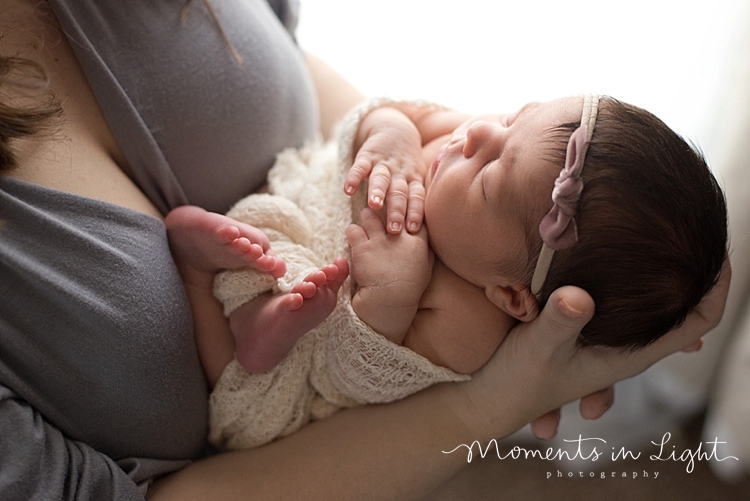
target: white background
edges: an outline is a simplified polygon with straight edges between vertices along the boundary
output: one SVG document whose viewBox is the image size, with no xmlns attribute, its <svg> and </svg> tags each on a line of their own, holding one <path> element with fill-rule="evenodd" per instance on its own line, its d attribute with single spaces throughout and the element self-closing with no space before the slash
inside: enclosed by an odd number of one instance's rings
<svg viewBox="0 0 750 501">
<path fill-rule="evenodd" d="M 743 465 L 728 461 L 710 463 L 715 472 L 728 479 L 750 469 L 750 438 L 747 425 L 750 415 L 747 398 L 750 373 L 750 304 L 747 294 L 750 279 L 750 0 L 633 0 L 625 1 L 545 0 L 303 0 L 299 43 L 327 61 L 369 96 L 388 95 L 398 98 L 426 98 L 467 112 L 510 111 L 527 102 L 589 92 L 605 93 L 648 109 L 704 151 L 728 197 L 734 278 L 723 321 L 705 340 L 704 348 L 697 354 L 671 356 L 635 378 L 618 384 L 616 404 L 601 420 L 584 422 L 577 417 L 577 404 L 566 405 L 557 443 L 580 435 L 602 437 L 635 450 L 709 405 L 704 441 L 720 436 Z M 738 344 L 725 344 L 735 334 Z"/>
<path fill-rule="evenodd" d="M 395 98 L 425 98 L 466 112 L 511 111 L 528 102 L 591 92 L 606 94 L 642 107 L 656 114 L 675 130 L 703 148 L 710 160 L 715 116 L 714 109 L 730 69 L 732 37 L 747 17 L 748 0 L 631 0 L 627 2 L 571 0 L 519 0 L 514 2 L 486 0 L 302 0 L 298 40 L 305 49 L 319 55 L 368 96 L 388 95 Z"/>
</svg>

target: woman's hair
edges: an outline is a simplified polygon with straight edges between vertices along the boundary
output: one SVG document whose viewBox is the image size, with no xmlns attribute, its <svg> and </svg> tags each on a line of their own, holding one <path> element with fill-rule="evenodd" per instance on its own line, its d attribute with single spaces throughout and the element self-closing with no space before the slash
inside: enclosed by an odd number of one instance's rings
<svg viewBox="0 0 750 501">
<path fill-rule="evenodd" d="M 586 289 L 595 302 L 595 315 L 583 330 L 579 340 L 581 344 L 636 348 L 646 346 L 670 330 L 680 325 L 717 281 L 727 252 L 727 211 L 724 195 L 701 153 L 675 133 L 660 120 L 646 111 L 610 98 L 603 98 L 600 104 L 595 130 L 589 146 L 582 174 L 584 185 L 576 218 L 579 240 L 572 248 L 556 252 L 541 295 L 541 304 L 545 304 L 551 293 L 560 286 L 573 285 Z M 560 165 L 564 162 L 566 143 L 578 123 L 561 125 L 554 130 L 552 139 Z"/>
<path fill-rule="evenodd" d="M 13 149 L 13 140 L 56 130 L 62 116 L 62 105 L 49 87 L 49 80 L 44 66 L 28 58 L 0 55 L 0 174 L 8 171 L 17 166 L 17 159 Z M 211 5 L 209 0 L 201 0 L 233 55 L 240 64 L 242 60 L 224 31 Z M 54 29 L 53 16 L 45 2 L 27 6 L 35 10 L 40 19 L 48 21 L 45 29 Z M 183 21 L 192 0 L 186 0 L 181 15 Z M 4 29 L 20 29 L 11 23 L 9 27 L 0 26 L 0 32 Z M 40 42 L 44 42 L 44 35 L 40 34 Z"/>
<path fill-rule="evenodd" d="M 43 67 L 37 63 L 26 58 L 0 56 L 0 174 L 15 167 L 17 160 L 13 150 L 12 140 L 33 135 L 54 128 L 57 120 L 62 114 L 62 107 L 49 88 L 47 75 Z"/>
</svg>

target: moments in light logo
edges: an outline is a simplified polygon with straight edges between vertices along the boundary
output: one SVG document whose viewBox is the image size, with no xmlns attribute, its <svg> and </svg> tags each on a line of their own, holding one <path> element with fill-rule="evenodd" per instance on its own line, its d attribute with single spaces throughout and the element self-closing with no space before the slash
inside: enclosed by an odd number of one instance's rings
<svg viewBox="0 0 750 501">
<path fill-rule="evenodd" d="M 503 453 L 495 439 L 491 440 L 484 449 L 477 440 L 470 445 L 462 444 L 449 451 L 443 451 L 446 455 L 467 449 L 467 462 L 472 462 L 475 447 L 481 458 L 485 458 L 493 448 L 498 460 L 535 459 L 550 461 L 586 461 L 595 462 L 606 454 L 613 463 L 622 460 L 631 459 L 635 460 L 641 457 L 642 451 L 634 452 L 623 447 L 610 446 L 603 438 L 583 438 L 580 434 L 577 439 L 563 441 L 578 445 L 572 450 L 555 449 L 551 447 L 545 450 L 521 447 L 517 445 Z M 686 449 L 678 451 L 676 445 L 670 445 L 671 433 L 666 432 L 659 442 L 652 441 L 653 446 L 648 457 L 651 461 L 661 461 L 684 462 L 687 474 L 694 470 L 696 461 L 712 461 L 739 460 L 733 456 L 724 456 L 720 450 L 722 444 L 727 444 L 717 438 L 712 441 L 702 442 L 694 449 Z M 560 477 L 584 477 L 584 472 L 558 472 L 547 472 L 547 478 Z M 658 478 L 659 471 L 649 472 L 644 469 L 643 473 L 633 472 L 633 478 Z M 595 477 L 598 473 L 588 472 L 586 476 Z M 601 478 L 607 478 L 607 474 L 599 472 Z M 630 473 L 622 472 L 621 476 L 630 476 Z M 612 471 L 611 476 L 618 476 Z"/>
</svg>

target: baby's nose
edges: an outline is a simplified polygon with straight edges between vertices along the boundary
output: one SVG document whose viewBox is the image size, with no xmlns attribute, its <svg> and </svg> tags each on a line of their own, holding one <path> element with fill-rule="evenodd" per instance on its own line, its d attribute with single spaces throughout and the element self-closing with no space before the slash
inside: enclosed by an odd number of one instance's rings
<svg viewBox="0 0 750 501">
<path fill-rule="evenodd" d="M 502 129 L 499 125 L 480 120 L 475 122 L 467 129 L 466 136 L 466 141 L 463 150 L 464 158 L 470 158 L 479 152 L 490 150 L 494 151 L 502 148 Z"/>
</svg>

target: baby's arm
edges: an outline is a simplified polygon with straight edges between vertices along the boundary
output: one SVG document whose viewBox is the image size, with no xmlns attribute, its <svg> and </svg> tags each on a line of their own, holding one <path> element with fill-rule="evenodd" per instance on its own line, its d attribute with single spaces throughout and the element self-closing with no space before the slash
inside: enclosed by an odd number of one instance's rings
<svg viewBox="0 0 750 501">
<path fill-rule="evenodd" d="M 362 214 L 363 226 L 350 225 L 345 232 L 352 251 L 352 274 L 360 288 L 352 299 L 352 307 L 359 317 L 377 332 L 397 344 L 401 344 L 414 319 L 422 295 L 430 280 L 432 255 L 428 245 L 426 229 L 422 228 L 418 234 L 403 232 L 396 235 L 388 234 L 380 216 L 370 209 L 363 209 Z"/>
<path fill-rule="evenodd" d="M 400 232 L 405 220 L 407 231 L 414 233 L 420 230 L 423 217 L 424 189 L 423 182 L 426 171 L 431 160 L 425 157 L 422 147 L 439 137 L 449 133 L 464 121 L 468 116 L 453 111 L 431 107 L 420 107 L 398 103 L 392 103 L 372 111 L 361 121 L 354 144 L 355 158 L 345 183 L 345 192 L 350 195 L 356 191 L 362 181 L 369 178 L 368 205 L 375 211 L 387 205 L 387 228 L 389 232 L 395 234 Z"/>
<path fill-rule="evenodd" d="M 352 249 L 352 273 L 360 288 L 352 299 L 352 306 L 356 314 L 374 330 L 395 343 L 409 348 L 436 364 L 460 373 L 470 374 L 484 365 L 517 321 L 499 309 L 488 300 L 483 290 L 457 276 L 440 262 L 433 259 L 427 243 L 427 236 L 424 227 L 416 236 L 403 232 L 397 235 L 387 234 L 381 218 L 373 210 L 365 209 L 362 213 L 363 228 L 353 224 L 347 228 L 347 236 Z"/>
</svg>

